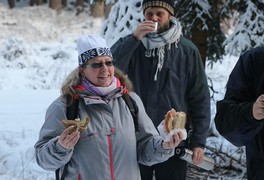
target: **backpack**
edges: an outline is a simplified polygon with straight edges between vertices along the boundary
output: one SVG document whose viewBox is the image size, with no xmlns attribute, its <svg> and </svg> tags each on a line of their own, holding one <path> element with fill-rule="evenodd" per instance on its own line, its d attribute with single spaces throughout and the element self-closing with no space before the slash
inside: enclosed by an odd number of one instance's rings
<svg viewBox="0 0 264 180">
<path fill-rule="evenodd" d="M 137 118 L 138 108 L 136 104 L 132 98 L 127 94 L 124 93 L 122 96 L 132 115 L 135 128 L 135 132 L 139 132 L 139 127 Z M 78 107 L 79 99 L 71 99 L 73 98 L 69 95 L 66 95 L 66 100 L 68 105 L 70 101 L 71 102 L 69 106 L 66 107 L 66 115 L 67 119 L 76 119 L 78 115 Z M 55 172 L 55 174 L 56 180 L 64 180 L 65 176 L 65 172 L 67 168 L 68 164 L 67 162 L 64 166 L 64 168 L 60 179 L 59 177 L 59 173 L 60 169 L 57 169 Z"/>
</svg>

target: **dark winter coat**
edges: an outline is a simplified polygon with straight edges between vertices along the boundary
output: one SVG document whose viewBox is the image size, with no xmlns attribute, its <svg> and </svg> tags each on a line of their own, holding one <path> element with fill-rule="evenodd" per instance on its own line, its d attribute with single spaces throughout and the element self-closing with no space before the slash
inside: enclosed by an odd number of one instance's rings
<svg viewBox="0 0 264 180">
<path fill-rule="evenodd" d="M 158 74 L 157 80 L 154 82 L 154 77 L 157 67 L 158 61 L 158 57 L 146 57 L 145 54 L 146 49 L 141 41 L 137 41 L 132 35 L 127 36 L 127 37 L 119 39 L 111 48 L 117 67 L 125 72 L 132 81 L 135 91 L 141 98 L 148 114 L 156 127 L 159 125 L 167 111 L 173 108 L 177 111 L 183 111 L 187 113 L 187 117 L 188 119 L 186 129 L 189 129 L 190 124 L 190 120 L 192 120 L 193 128 L 193 133 L 191 139 L 191 146 L 196 147 L 204 147 L 210 122 L 210 96 L 206 77 L 198 49 L 188 40 L 182 37 L 176 48 L 175 42 L 171 44 L 171 48 L 166 47 L 164 62 L 162 69 Z M 184 144 L 183 142 L 180 146 Z"/>
<path fill-rule="evenodd" d="M 264 180 L 264 135 L 263 120 L 257 121 L 253 116 L 252 112 L 253 104 L 260 95 L 264 93 L 264 47 L 259 47 L 245 53 L 241 56 L 230 75 L 227 85 L 226 93 L 224 99 L 217 103 L 217 113 L 215 119 L 216 127 L 220 134 L 233 144 L 236 146 L 246 146 L 247 166 L 247 174 L 249 180 Z"/>
</svg>

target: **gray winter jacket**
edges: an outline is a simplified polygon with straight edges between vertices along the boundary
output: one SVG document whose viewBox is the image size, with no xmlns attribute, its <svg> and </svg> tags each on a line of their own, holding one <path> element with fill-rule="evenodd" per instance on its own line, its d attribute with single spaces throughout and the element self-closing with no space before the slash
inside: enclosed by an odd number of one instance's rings
<svg viewBox="0 0 264 180">
<path fill-rule="evenodd" d="M 69 164 L 66 171 L 66 180 L 91 180 L 141 180 L 138 166 L 138 162 L 142 163 L 146 165 L 151 165 L 166 160 L 174 154 L 174 150 L 166 150 L 161 147 L 162 140 L 149 117 L 147 115 L 140 99 L 135 93 L 129 93 L 138 106 L 138 114 L 139 132 L 135 133 L 133 119 L 129 109 L 126 105 L 121 93 L 117 93 L 104 101 L 99 97 L 87 97 L 79 101 L 80 114 L 80 118 L 84 120 L 88 115 L 91 119 L 87 130 L 80 134 L 80 139 L 73 150 L 67 150 L 60 146 L 57 141 L 59 136 L 65 128 L 60 121 L 66 118 L 65 98 L 60 97 L 53 102 L 49 107 L 47 111 L 45 121 L 40 131 L 39 139 L 35 145 L 37 163 L 45 170 L 54 171 L 59 168 L 63 169 L 63 167 L 69 160 Z"/>
<path fill-rule="evenodd" d="M 190 147 L 204 147 L 205 145 L 210 123 L 210 94 L 204 69 L 198 49 L 192 42 L 183 37 L 182 36 L 176 47 L 176 43 L 172 43 L 170 48 L 165 48 L 165 54 L 163 66 L 157 77 L 157 81 L 154 81 L 154 77 L 157 67 L 158 61 L 158 57 L 146 57 L 145 53 L 146 49 L 141 41 L 137 41 L 132 34 L 118 40 L 111 48 L 117 67 L 125 72 L 133 83 L 134 90 L 141 98 L 147 113 L 157 128 L 167 111 L 173 108 L 177 111 L 183 111 L 187 113 L 187 123 L 186 128 L 188 131 L 192 123 L 192 135 L 190 138 Z M 188 145 L 184 141 L 182 145 Z"/>
</svg>

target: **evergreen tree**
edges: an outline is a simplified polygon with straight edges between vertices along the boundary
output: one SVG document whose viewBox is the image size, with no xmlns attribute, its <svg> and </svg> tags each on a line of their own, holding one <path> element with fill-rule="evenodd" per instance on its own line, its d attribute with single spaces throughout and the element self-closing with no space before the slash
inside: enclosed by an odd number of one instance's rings
<svg viewBox="0 0 264 180">
<path fill-rule="evenodd" d="M 233 33 L 225 40 L 223 45 L 226 47 L 226 53 L 235 55 L 239 55 L 240 53 L 248 50 L 254 47 L 264 45 L 264 38 L 263 34 L 264 24 L 264 0 L 250 0 L 252 1 L 246 0 L 229 0 L 225 2 L 222 12 L 223 15 L 229 18 L 235 18 L 235 29 Z"/>
<path fill-rule="evenodd" d="M 220 12 L 219 8 L 221 5 L 221 1 L 207 0 L 200 1 L 192 0 L 188 1 L 182 0 L 178 0 L 175 7 L 176 18 L 178 18 L 183 26 L 183 32 L 185 36 L 193 41 L 198 47 L 200 51 L 204 65 L 206 59 L 213 62 L 222 59 L 222 55 L 224 54 L 224 49 L 222 45 L 223 41 L 224 41 L 225 37 L 220 27 Z"/>
<path fill-rule="evenodd" d="M 108 19 L 106 19 L 102 26 L 101 30 L 101 34 L 104 36 L 107 41 L 108 45 L 111 46 L 120 38 L 132 33 L 135 29 L 138 23 L 142 21 L 144 17 L 143 18 L 142 9 L 142 0 L 119 0 L 118 2 L 113 5 L 110 13 Z"/>
</svg>

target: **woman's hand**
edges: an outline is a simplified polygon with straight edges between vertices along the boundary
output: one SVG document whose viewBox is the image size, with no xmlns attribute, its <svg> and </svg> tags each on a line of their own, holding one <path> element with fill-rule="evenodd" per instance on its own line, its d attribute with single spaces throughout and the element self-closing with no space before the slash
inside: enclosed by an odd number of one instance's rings
<svg viewBox="0 0 264 180">
<path fill-rule="evenodd" d="M 64 148 L 69 150 L 74 148 L 74 147 L 78 141 L 80 137 L 80 132 L 77 130 L 76 130 L 70 134 L 69 133 L 72 128 L 74 128 L 74 126 L 69 126 L 71 127 L 66 128 L 59 137 L 58 139 L 58 143 Z"/>
<path fill-rule="evenodd" d="M 171 140 L 170 138 L 170 142 L 164 142 L 162 143 L 162 147 L 165 149 L 172 149 L 178 146 L 183 139 L 184 138 L 184 134 L 180 131 L 177 133 L 173 134 Z"/>
</svg>

